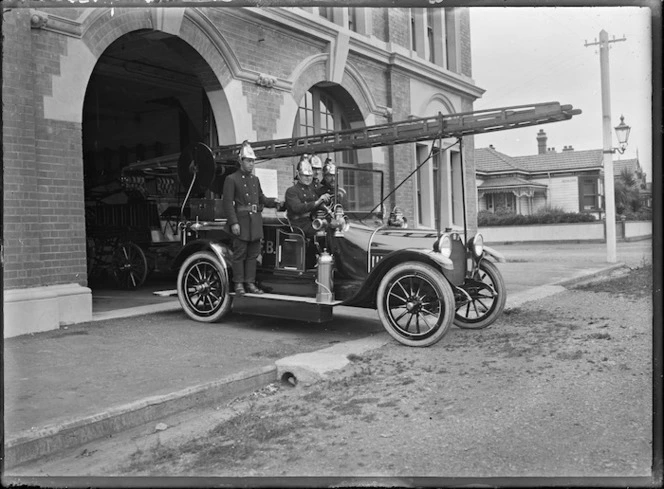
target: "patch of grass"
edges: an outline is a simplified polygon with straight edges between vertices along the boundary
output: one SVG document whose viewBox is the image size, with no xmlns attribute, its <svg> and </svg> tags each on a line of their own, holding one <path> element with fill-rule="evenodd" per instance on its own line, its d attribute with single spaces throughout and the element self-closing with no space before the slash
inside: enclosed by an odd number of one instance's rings
<svg viewBox="0 0 664 489">
<path fill-rule="evenodd" d="M 399 402 L 396 400 L 389 400 L 377 404 L 378 407 L 395 407 L 399 405 Z"/>
<path fill-rule="evenodd" d="M 603 292 L 635 298 L 645 298 L 652 297 L 653 287 L 653 266 L 649 263 L 644 263 L 643 266 L 631 270 L 627 273 L 621 276 L 586 284 L 579 285 L 575 289 L 593 292 Z"/>
<path fill-rule="evenodd" d="M 590 339 L 603 339 L 610 340 L 611 338 L 610 334 L 608 333 L 593 333 L 587 336 Z"/>
<path fill-rule="evenodd" d="M 254 352 L 249 355 L 256 358 L 279 358 L 283 357 L 283 352 L 277 351 L 263 350 L 265 351 Z"/>
<path fill-rule="evenodd" d="M 322 392 L 323 391 L 314 391 L 309 393 L 302 396 L 302 399 L 307 401 L 311 401 L 313 402 L 323 400 L 325 397 Z"/>
<path fill-rule="evenodd" d="M 583 353 L 581 350 L 577 350 L 573 352 L 561 352 L 556 354 L 556 358 L 560 360 L 577 360 L 583 357 Z"/>
<path fill-rule="evenodd" d="M 247 410 L 210 430 L 206 436 L 191 440 L 182 445 L 169 447 L 158 444 L 149 451 L 136 450 L 130 457 L 130 462 L 127 472 L 147 472 L 151 474 L 163 474 L 163 468 L 171 467 L 176 464 L 186 464 L 188 470 L 203 467 L 207 468 L 216 465 L 229 465 L 239 460 L 246 459 L 278 440 L 283 444 L 285 439 L 300 427 L 299 419 L 279 414 L 270 416 L 265 409 L 260 410 L 251 405 Z"/>
</svg>

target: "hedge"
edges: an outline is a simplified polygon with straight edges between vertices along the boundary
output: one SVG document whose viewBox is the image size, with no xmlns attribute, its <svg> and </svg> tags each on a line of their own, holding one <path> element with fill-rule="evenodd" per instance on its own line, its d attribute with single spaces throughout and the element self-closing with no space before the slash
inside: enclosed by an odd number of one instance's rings
<svg viewBox="0 0 664 489">
<path fill-rule="evenodd" d="M 493 213 L 486 211 L 480 211 L 478 214 L 478 227 L 498 226 L 529 225 L 563 223 L 592 222 L 597 220 L 593 215 L 584 213 L 556 212 L 540 213 L 528 215 L 501 213 Z"/>
<path fill-rule="evenodd" d="M 502 212 L 493 213 L 488 211 L 482 211 L 478 212 L 478 227 L 528 225 L 568 223 L 593 222 L 597 221 L 594 215 L 585 213 L 566 212 L 554 209 L 548 212 L 540 212 L 530 215 L 525 215 Z M 637 220 L 652 220 L 652 211 L 641 211 L 637 213 L 633 212 L 615 216 L 617 221 L 626 220 L 630 221 Z"/>
</svg>

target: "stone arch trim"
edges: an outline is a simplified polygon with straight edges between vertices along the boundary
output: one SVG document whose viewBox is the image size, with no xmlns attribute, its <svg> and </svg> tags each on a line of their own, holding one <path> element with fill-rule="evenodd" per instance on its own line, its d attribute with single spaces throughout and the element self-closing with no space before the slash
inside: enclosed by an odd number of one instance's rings
<svg viewBox="0 0 664 489">
<path fill-rule="evenodd" d="M 330 54 L 322 53 L 305 58 L 293 71 L 288 79 L 293 85 L 292 96 L 296 104 L 301 100 L 305 91 L 318 82 L 327 81 L 328 71 L 327 67 L 330 62 Z M 344 73 L 340 85 L 353 96 L 365 119 L 371 114 L 379 116 L 389 116 L 389 109 L 376 103 L 369 86 L 359 70 L 349 61 L 345 66 Z"/>
<path fill-rule="evenodd" d="M 458 112 L 455 108 L 453 104 L 447 96 L 441 93 L 434 93 L 419 109 L 419 114 L 429 114 L 432 112 L 427 108 L 433 104 L 438 104 L 443 106 L 445 110 L 444 114 L 452 114 Z"/>
<path fill-rule="evenodd" d="M 67 53 L 60 58 L 60 76 L 52 77 L 52 93 L 44 99 L 44 118 L 81 123 L 84 99 L 90 77 L 100 57 L 113 42 L 124 35 L 137 30 L 162 30 L 179 38 L 196 51 L 207 64 L 211 73 L 200 81 L 208 93 L 217 123 L 220 142 L 235 142 L 235 130 L 229 104 L 221 87 L 233 81 L 234 76 L 243 74 L 238 61 L 223 36 L 197 8 L 168 9 L 167 19 L 159 15 L 160 9 L 117 8 L 111 16 L 111 8 L 88 9 L 79 19 L 80 25 L 65 32 L 61 29 L 53 29 L 67 36 Z M 42 25 L 49 25 L 49 16 Z M 244 73 L 246 79 L 254 75 Z M 214 83 L 214 77 L 219 83 Z"/>
</svg>

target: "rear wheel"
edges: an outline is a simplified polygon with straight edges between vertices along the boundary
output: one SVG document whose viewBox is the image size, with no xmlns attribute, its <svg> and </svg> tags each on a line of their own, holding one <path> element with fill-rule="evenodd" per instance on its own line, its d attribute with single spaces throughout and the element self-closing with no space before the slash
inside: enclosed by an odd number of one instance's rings
<svg viewBox="0 0 664 489">
<path fill-rule="evenodd" d="M 454 323 L 458 327 L 466 329 L 483 329 L 492 324 L 500 315 L 504 309 L 506 300 L 506 290 L 503 278 L 497 267 L 491 262 L 482 260 L 476 273 L 472 278 L 467 278 L 457 293 L 457 299 Z"/>
<path fill-rule="evenodd" d="M 111 264 L 113 277 L 118 285 L 125 289 L 132 290 L 141 286 L 145 281 L 148 271 L 148 267 L 147 260 L 143 251 L 138 245 L 132 242 L 121 242 L 113 252 Z"/>
<path fill-rule="evenodd" d="M 193 254 L 185 260 L 179 270 L 177 284 L 178 298 L 186 314 L 194 320 L 202 322 L 216 322 L 229 312 L 232 303 L 232 299 L 229 294 L 230 289 L 227 273 L 215 255 L 207 251 L 202 251 Z"/>
<path fill-rule="evenodd" d="M 443 337 L 453 322 L 454 314 L 454 295 L 450 286 L 443 274 L 431 266 L 420 262 L 404 262 L 389 271 L 382 280 L 377 293 L 378 313 L 383 325 L 389 334 L 404 345 L 425 347 L 432 345 Z"/>
</svg>

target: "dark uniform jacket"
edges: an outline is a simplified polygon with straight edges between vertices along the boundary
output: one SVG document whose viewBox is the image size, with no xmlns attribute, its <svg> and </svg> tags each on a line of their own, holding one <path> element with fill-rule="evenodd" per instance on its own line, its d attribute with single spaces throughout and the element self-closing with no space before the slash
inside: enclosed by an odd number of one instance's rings
<svg viewBox="0 0 664 489">
<path fill-rule="evenodd" d="M 236 223 L 240 225 L 240 234 L 238 238 L 244 241 L 255 241 L 263 238 L 263 225 L 261 212 L 264 207 L 276 207 L 276 200 L 265 196 L 262 191 L 259 178 L 251 173 L 245 173 L 240 169 L 225 179 L 223 190 L 223 197 L 222 204 L 229 228 Z"/>
<path fill-rule="evenodd" d="M 287 190 L 285 196 L 287 211 L 287 217 L 291 222 L 295 222 L 307 220 L 311 220 L 310 213 L 316 209 L 315 202 L 319 197 L 312 185 L 307 186 L 298 181 L 298 182 Z"/>
<path fill-rule="evenodd" d="M 332 197 L 334 194 L 334 186 L 330 187 L 325 181 L 321 181 L 316 190 L 317 195 L 320 196 L 326 193 L 329 193 Z"/>
</svg>

